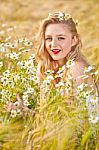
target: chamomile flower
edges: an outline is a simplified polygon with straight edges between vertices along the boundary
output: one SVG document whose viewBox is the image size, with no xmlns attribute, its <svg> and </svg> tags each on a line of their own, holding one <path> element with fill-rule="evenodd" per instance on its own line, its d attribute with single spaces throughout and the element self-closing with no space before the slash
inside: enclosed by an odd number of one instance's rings
<svg viewBox="0 0 99 150">
<path fill-rule="evenodd" d="M 69 59 L 66 64 L 66 67 L 69 68 L 76 63 L 74 61 L 73 59 Z"/>
<path fill-rule="evenodd" d="M 76 77 L 79 79 L 82 79 L 80 78 L 84 79 L 88 79 L 89 76 L 85 74 L 81 76 Z"/>
<path fill-rule="evenodd" d="M 19 115 L 21 115 L 21 110 L 19 109 L 12 109 L 11 112 L 11 117 L 14 118 Z"/>
<path fill-rule="evenodd" d="M 77 93 L 79 93 L 79 92 L 84 90 L 84 88 L 85 88 L 89 85 L 87 84 L 83 83 L 77 87 Z"/>
<path fill-rule="evenodd" d="M 85 67 L 84 72 L 85 73 L 92 71 L 94 68 L 91 66 L 87 66 L 89 67 Z"/>
<path fill-rule="evenodd" d="M 34 67 L 33 59 L 29 59 L 31 60 L 26 60 L 25 63 L 25 67 L 29 69 L 32 69 L 30 68 Z"/>
<path fill-rule="evenodd" d="M 14 118 L 17 116 L 17 110 L 13 110 L 12 108 L 11 113 L 11 117 Z"/>
<path fill-rule="evenodd" d="M 93 74 L 98 75 L 99 75 L 99 70 L 98 70 Z"/>
<path fill-rule="evenodd" d="M 3 29 L 4 28 L 7 27 L 7 23 L 6 25 L 5 23 L 1 25 Z"/>
<path fill-rule="evenodd" d="M 4 45 L 1 44 L 0 47 L 0 52 L 6 52 L 6 47 L 5 49 Z"/>
<path fill-rule="evenodd" d="M 66 85 L 62 82 L 60 82 L 54 86 L 57 87 L 55 88 L 60 87 Z"/>
<path fill-rule="evenodd" d="M 65 66 L 60 67 L 57 73 L 58 74 L 62 73 L 64 71 L 66 67 L 66 65 L 63 65 Z"/>
<path fill-rule="evenodd" d="M 17 60 L 18 58 L 18 54 L 15 52 L 11 53 L 9 53 L 5 54 L 6 57 L 12 59 L 13 60 Z"/>
<path fill-rule="evenodd" d="M 10 75 L 10 71 L 8 69 L 4 72 L 3 73 L 3 77 L 7 77 L 7 79 Z"/>
<path fill-rule="evenodd" d="M 28 58 L 31 59 L 35 59 L 35 54 L 34 53 Z"/>
<path fill-rule="evenodd" d="M 35 92 L 34 88 L 29 87 L 27 90 L 27 93 L 30 94 Z"/>
<path fill-rule="evenodd" d="M 47 78 L 47 80 L 51 80 L 49 81 L 54 80 L 54 77 L 52 75 L 48 75 Z"/>
<path fill-rule="evenodd" d="M 17 100 L 14 104 L 15 106 L 19 106 L 20 104 L 19 100 L 18 102 Z"/>
<path fill-rule="evenodd" d="M 46 75 L 50 75 L 54 73 L 54 71 L 49 69 L 49 71 L 48 69 L 45 73 Z"/>
<path fill-rule="evenodd" d="M 28 101 L 28 97 L 29 98 L 28 94 L 25 93 L 24 92 L 22 97 L 23 101 Z"/>
<path fill-rule="evenodd" d="M 21 77 L 17 74 L 13 74 L 14 78 L 14 81 L 17 82 L 20 78 Z"/>
<path fill-rule="evenodd" d="M 94 117 L 92 114 L 89 119 L 90 122 L 94 124 L 97 124 L 95 123 L 99 122 L 99 116 Z"/>
</svg>

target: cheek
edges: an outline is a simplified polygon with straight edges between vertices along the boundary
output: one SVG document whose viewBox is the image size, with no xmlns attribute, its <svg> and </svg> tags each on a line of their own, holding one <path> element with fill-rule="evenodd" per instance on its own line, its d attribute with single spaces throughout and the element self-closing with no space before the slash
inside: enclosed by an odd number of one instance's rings
<svg viewBox="0 0 99 150">
<path fill-rule="evenodd" d="M 66 40 L 65 44 L 64 42 L 64 47 L 69 48 L 71 48 L 72 44 L 71 40 Z"/>
</svg>

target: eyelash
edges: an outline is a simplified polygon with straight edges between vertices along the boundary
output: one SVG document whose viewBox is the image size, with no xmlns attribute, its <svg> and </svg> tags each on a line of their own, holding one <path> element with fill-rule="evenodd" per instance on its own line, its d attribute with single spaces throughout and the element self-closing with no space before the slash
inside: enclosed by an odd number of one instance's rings
<svg viewBox="0 0 99 150">
<path fill-rule="evenodd" d="M 52 40 L 52 38 L 47 38 L 44 40 Z"/>
<path fill-rule="evenodd" d="M 62 37 L 58 37 L 58 39 L 64 40 L 66 38 Z"/>
<path fill-rule="evenodd" d="M 64 40 L 66 38 L 62 37 L 58 37 L 58 40 Z M 46 38 L 45 40 L 50 40 L 51 42 L 52 38 L 48 37 L 50 38 Z"/>
</svg>

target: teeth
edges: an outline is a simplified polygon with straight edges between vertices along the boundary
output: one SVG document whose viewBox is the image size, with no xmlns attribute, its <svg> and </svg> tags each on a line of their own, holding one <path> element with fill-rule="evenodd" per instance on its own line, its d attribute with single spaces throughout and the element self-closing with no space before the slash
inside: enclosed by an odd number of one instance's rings
<svg viewBox="0 0 99 150">
<path fill-rule="evenodd" d="M 59 52 L 61 50 L 51 50 L 54 52 Z"/>
</svg>

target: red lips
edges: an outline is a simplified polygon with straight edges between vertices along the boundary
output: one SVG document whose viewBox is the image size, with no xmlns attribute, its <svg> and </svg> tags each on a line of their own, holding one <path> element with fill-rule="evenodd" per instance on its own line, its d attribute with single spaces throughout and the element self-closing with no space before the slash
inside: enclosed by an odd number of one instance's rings
<svg viewBox="0 0 99 150">
<path fill-rule="evenodd" d="M 58 54 L 61 50 L 57 49 L 53 49 L 52 51 L 54 54 Z"/>
</svg>

